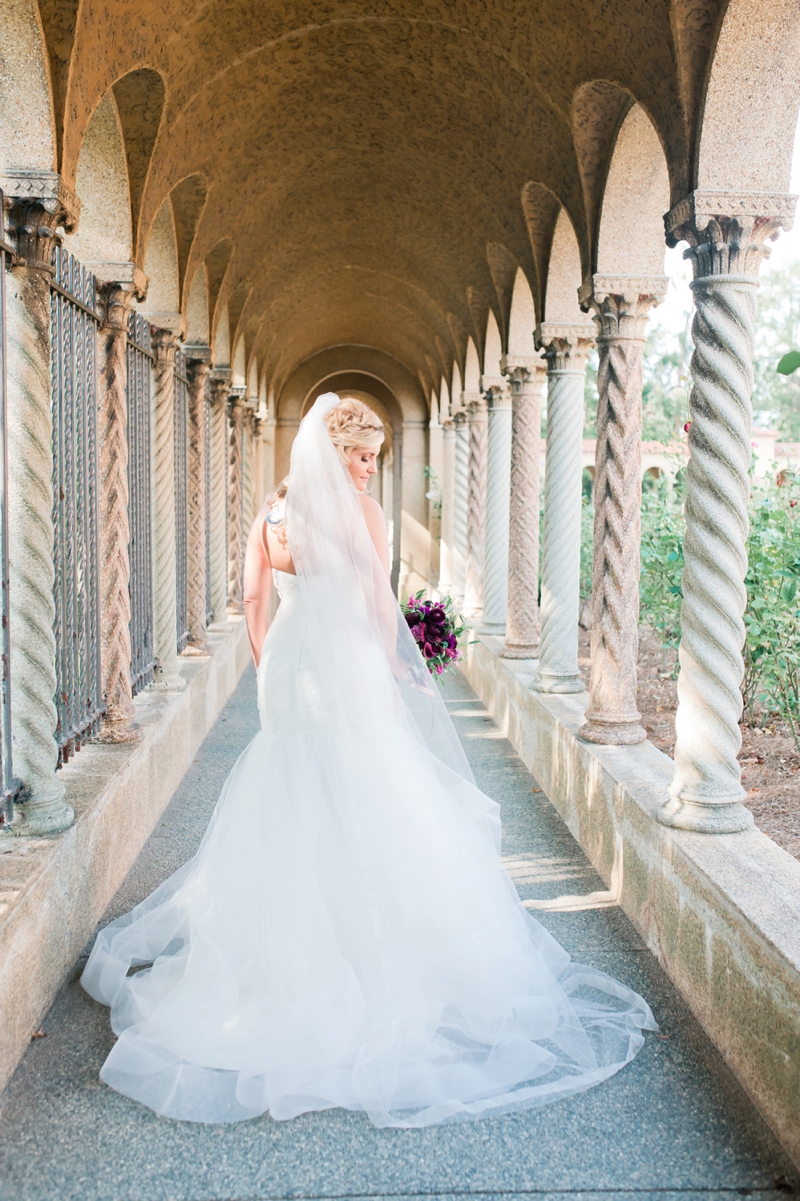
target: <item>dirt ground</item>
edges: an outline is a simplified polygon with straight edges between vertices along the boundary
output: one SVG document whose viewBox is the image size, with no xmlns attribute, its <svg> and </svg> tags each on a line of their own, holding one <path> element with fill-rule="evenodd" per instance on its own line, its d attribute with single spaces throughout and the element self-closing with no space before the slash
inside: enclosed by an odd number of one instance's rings
<svg viewBox="0 0 800 1201">
<path fill-rule="evenodd" d="M 800 859 L 800 757 L 789 732 L 781 722 L 768 720 L 762 729 L 741 725 L 742 747 L 739 757 L 742 767 L 743 785 L 747 792 L 745 803 L 753 814 L 757 827 L 796 858 Z M 662 670 L 662 654 L 658 640 L 647 628 L 641 628 L 638 670 L 638 703 L 649 739 L 662 751 L 672 758 L 675 744 L 674 718 L 677 705 L 676 681 Z M 588 681 L 590 632 L 581 629 L 579 663 Z"/>
</svg>

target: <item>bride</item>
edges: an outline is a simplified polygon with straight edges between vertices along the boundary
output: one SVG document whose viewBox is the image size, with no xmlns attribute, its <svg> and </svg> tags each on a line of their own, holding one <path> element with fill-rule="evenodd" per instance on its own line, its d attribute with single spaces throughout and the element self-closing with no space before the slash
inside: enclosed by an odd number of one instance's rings
<svg viewBox="0 0 800 1201">
<path fill-rule="evenodd" d="M 390 591 L 387 537 L 379 505 L 365 494 L 383 436 L 381 422 L 361 401 L 321 395 L 303 421 L 292 450 L 290 475 L 256 520 L 246 555 L 247 623 L 257 667 L 261 728 L 239 758 L 224 787 L 198 853 L 133 911 L 101 930 L 81 981 L 92 997 L 109 1006 L 117 1041 L 100 1072 L 107 1085 L 166 1116 L 198 1122 L 234 1122 L 269 1112 L 276 1120 L 334 1107 L 364 1111 L 376 1126 L 416 1127 L 541 1105 L 598 1084 L 632 1060 L 655 1023 L 643 998 L 599 971 L 578 965 L 524 908 L 501 864 L 499 807 L 477 789 L 449 716 Z M 281 598 L 268 634 L 266 611 L 273 577 Z"/>
</svg>

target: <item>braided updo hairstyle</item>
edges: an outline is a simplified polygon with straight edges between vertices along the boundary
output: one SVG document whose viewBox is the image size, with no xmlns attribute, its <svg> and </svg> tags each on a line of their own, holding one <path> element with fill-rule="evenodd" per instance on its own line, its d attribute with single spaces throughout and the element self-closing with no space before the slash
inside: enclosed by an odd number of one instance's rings
<svg viewBox="0 0 800 1201">
<path fill-rule="evenodd" d="M 324 418 L 328 432 L 341 457 L 346 463 L 348 454 L 353 450 L 359 448 L 366 448 L 377 452 L 385 437 L 383 424 L 374 411 L 361 401 L 353 398 L 343 398 Z"/>
</svg>

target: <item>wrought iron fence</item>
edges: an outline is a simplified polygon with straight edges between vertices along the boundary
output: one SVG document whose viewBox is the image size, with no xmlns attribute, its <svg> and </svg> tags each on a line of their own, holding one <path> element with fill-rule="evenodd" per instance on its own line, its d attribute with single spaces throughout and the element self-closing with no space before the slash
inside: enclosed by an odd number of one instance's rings
<svg viewBox="0 0 800 1201">
<path fill-rule="evenodd" d="M 151 377 L 153 360 L 150 324 L 140 314 L 133 312 L 129 315 L 127 346 L 127 421 L 128 451 L 130 595 L 131 677 L 134 695 L 152 681 L 155 664 L 153 626 L 153 594 L 151 524 Z"/>
<path fill-rule="evenodd" d="M 99 606 L 97 424 L 97 320 L 94 276 L 61 246 L 54 251 L 54 275 L 51 281 L 51 389 L 53 420 L 53 451 L 56 675 L 57 739 L 63 763 L 97 727 L 104 710 L 100 665 Z"/>
<path fill-rule="evenodd" d="M 206 625 L 210 624 L 214 619 L 214 611 L 212 603 L 211 560 L 211 489 L 212 475 L 211 452 L 212 445 L 211 432 L 211 401 L 209 388 L 207 386 L 204 395 L 204 475 L 205 513 L 206 517 L 205 530 Z"/>
<path fill-rule="evenodd" d="M 188 478 L 187 437 L 189 383 L 185 354 L 178 348 L 175 353 L 174 392 L 174 460 L 175 506 L 176 570 L 176 614 L 177 646 L 178 653 L 184 650 L 188 642 L 189 632 L 188 624 L 187 503 Z"/>
<path fill-rule="evenodd" d="M 8 254 L 13 253 L 11 246 L 4 241 L 0 231 L 0 828 L 13 822 L 13 803 L 20 786 L 13 775 L 10 701 L 10 626 L 9 603 L 8 502 L 7 437 L 6 367 L 5 360 L 5 272 Z M 3 194 L 0 190 L 0 212 L 3 212 Z"/>
</svg>

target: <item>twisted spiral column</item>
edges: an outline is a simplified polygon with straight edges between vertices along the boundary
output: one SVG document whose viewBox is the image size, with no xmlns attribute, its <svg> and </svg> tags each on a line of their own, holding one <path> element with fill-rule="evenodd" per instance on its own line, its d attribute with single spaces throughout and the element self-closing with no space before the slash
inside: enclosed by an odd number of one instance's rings
<svg viewBox="0 0 800 1201">
<path fill-rule="evenodd" d="M 218 376 L 215 372 L 211 378 L 211 429 L 210 446 L 211 464 L 210 511 L 207 517 L 209 525 L 211 587 L 211 603 L 216 622 L 224 621 L 227 602 L 227 455 L 227 421 L 226 410 L 229 385 L 227 372 L 223 372 Z"/>
<path fill-rule="evenodd" d="M 242 477 L 242 564 L 244 560 L 244 555 L 251 525 L 255 517 L 255 465 L 254 461 L 255 445 L 255 415 L 251 407 L 245 407 L 243 414 Z"/>
<path fill-rule="evenodd" d="M 595 512 L 592 611 L 592 658 L 589 707 L 578 737 L 602 744 L 630 745 L 647 739 L 636 704 L 639 611 L 642 391 L 642 363 L 647 312 L 666 291 L 666 280 L 607 280 L 596 275 L 588 302 L 595 309 L 599 352 L 596 461 L 594 491 Z"/>
<path fill-rule="evenodd" d="M 455 426 L 452 420 L 446 419 L 442 426 L 442 471 L 441 492 L 442 498 L 441 521 L 441 540 L 439 582 L 439 592 L 443 595 L 450 595 L 454 590 L 453 562 L 455 465 Z"/>
<path fill-rule="evenodd" d="M 101 296 L 105 317 L 101 330 L 101 365 L 98 414 L 99 457 L 100 595 L 100 619 L 102 686 L 107 708 L 99 740 L 113 743 L 135 741 L 141 734 L 135 722 L 131 680 L 130 596 L 129 519 L 127 408 L 127 327 L 134 286 L 128 284 L 111 282 L 102 287 Z"/>
<path fill-rule="evenodd" d="M 155 358 L 154 371 L 155 389 L 154 508 L 154 648 L 158 663 L 151 689 L 178 691 L 186 686 L 178 668 L 176 610 L 176 534 L 174 452 L 174 372 L 177 337 L 171 330 L 156 329 L 151 343 Z"/>
<path fill-rule="evenodd" d="M 462 410 L 454 416 L 454 464 L 453 509 L 452 574 L 453 596 L 458 606 L 463 606 L 465 597 L 469 488 L 469 427 L 466 413 Z"/>
<path fill-rule="evenodd" d="M 746 555 L 756 291 L 760 264 L 768 252 L 764 241 L 779 228 L 791 225 L 794 198 L 746 194 L 726 211 L 734 198 L 697 192 L 667 214 L 668 233 L 672 241 L 687 239 L 695 277 L 692 287 L 696 306 L 692 332 L 695 347 L 691 362 L 690 427 L 685 510 L 686 522 L 676 725 L 675 772 L 669 799 L 658 815 L 663 824 L 706 833 L 732 833 L 752 826 L 752 816 L 744 807 L 739 760 L 742 697 Z"/>
<path fill-rule="evenodd" d="M 482 632 L 503 637 L 506 631 L 506 616 L 508 593 L 511 457 L 512 449 L 512 408 L 510 391 L 506 388 L 493 387 L 490 391 L 489 398 L 487 441 L 487 470 L 485 520 L 484 574 L 482 618 L 480 628 Z"/>
<path fill-rule="evenodd" d="M 227 583 L 227 608 L 234 613 L 243 613 L 243 555 L 242 551 L 243 517 L 242 443 L 243 439 L 243 405 L 241 397 L 231 394 L 228 404 L 228 464 L 227 493 L 228 502 L 227 549 L 228 578 Z"/>
<path fill-rule="evenodd" d="M 508 361 L 512 393 L 512 429 L 510 483 L 507 629 L 501 658 L 525 659 L 535 657 L 538 634 L 540 461 L 541 396 L 544 380 L 543 364 L 532 359 L 524 364 Z"/>
<path fill-rule="evenodd" d="M 206 408 L 205 399 L 209 370 L 208 362 L 194 360 L 191 365 L 191 380 L 188 402 L 188 459 L 187 534 L 187 586 L 189 646 L 202 653 L 208 649 L 206 634 L 206 548 L 205 433 Z"/>
<path fill-rule="evenodd" d="M 537 343 L 544 349 L 548 371 L 547 432 L 542 550 L 541 629 L 538 672 L 531 685 L 534 690 L 555 693 L 582 692 L 584 687 L 578 666 L 578 640 L 582 487 L 582 440 L 584 420 L 584 392 L 586 363 L 593 344 L 594 329 L 588 323 L 584 326 L 542 326 L 537 332 Z"/>
<path fill-rule="evenodd" d="M 481 394 L 469 403 L 469 448 L 465 583 L 465 613 L 473 622 L 481 618 L 483 608 L 484 586 L 486 513 L 488 453 L 488 408 L 486 399 Z"/>
<path fill-rule="evenodd" d="M 58 750 L 55 738 L 57 715 L 54 700 L 57 685 L 55 635 L 52 417 L 50 390 L 50 263 L 55 220 L 35 206 L 28 222 L 32 230 L 46 231 L 38 239 L 29 231 L 24 249 L 19 231 L 17 241 L 27 265 L 12 268 L 7 287 L 8 489 L 9 558 L 10 562 L 11 708 L 14 769 L 24 786 L 11 834 L 51 834 L 70 826 L 74 812 L 63 800 L 65 788 L 56 774 Z"/>
</svg>

